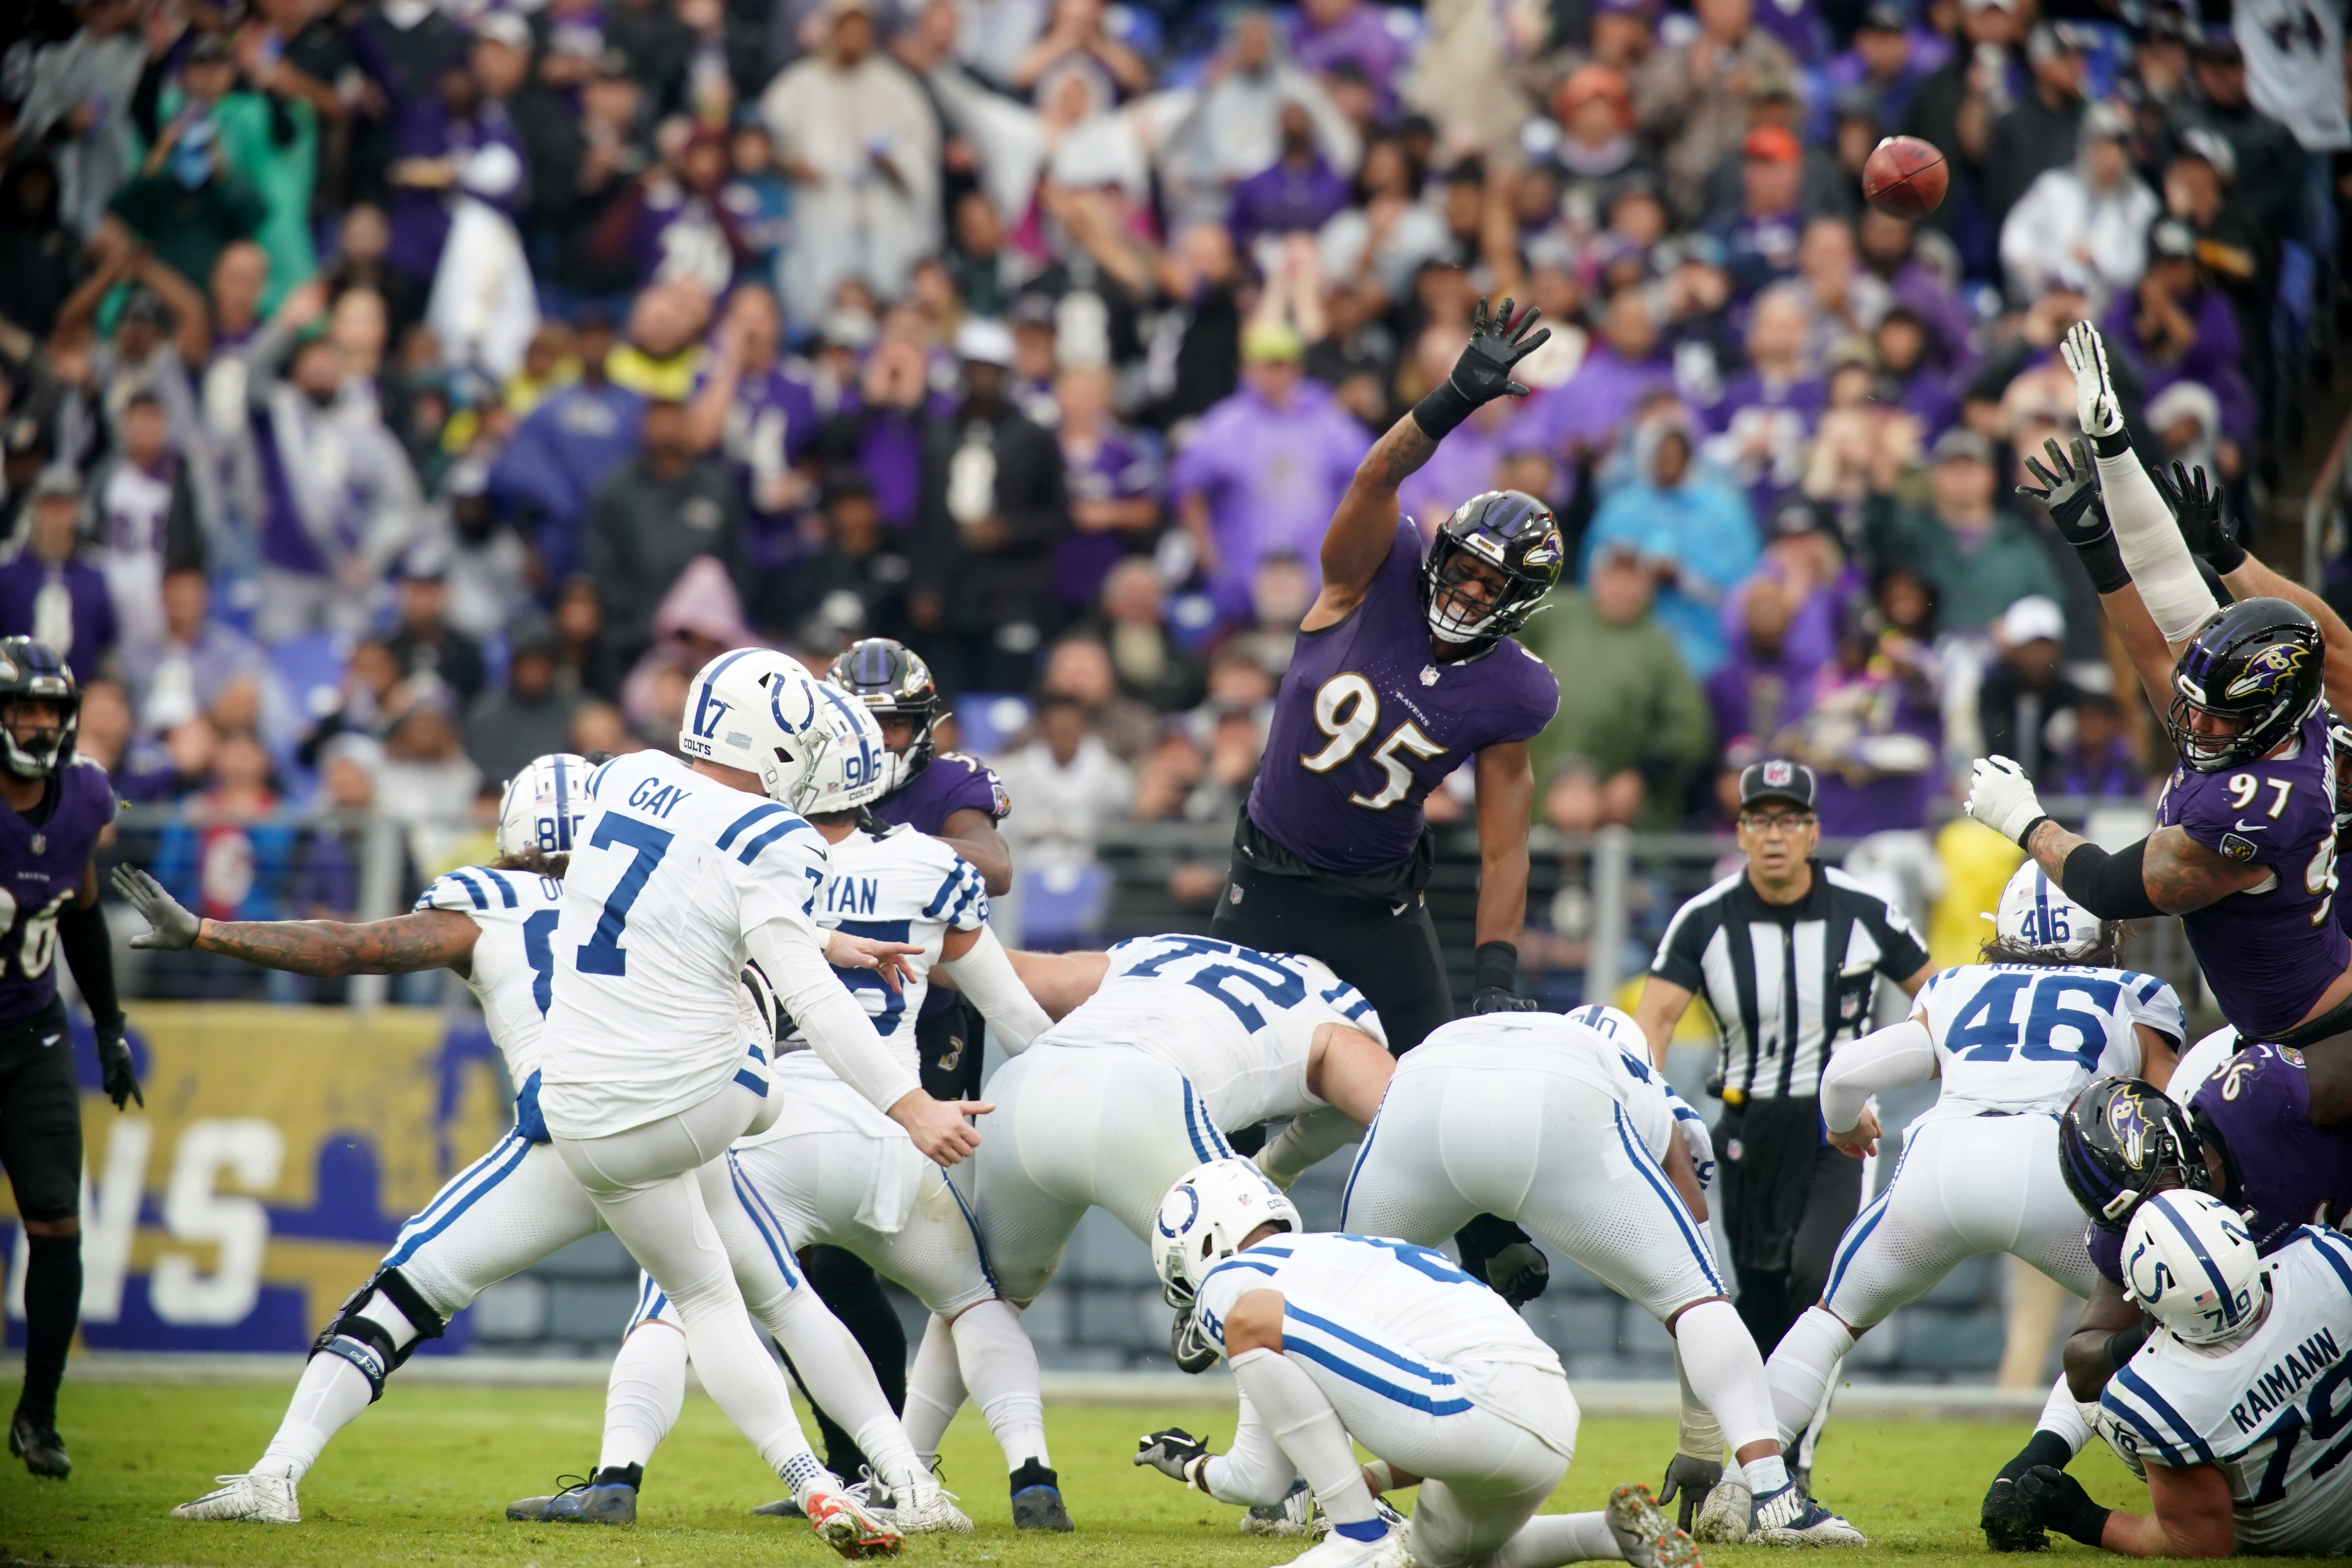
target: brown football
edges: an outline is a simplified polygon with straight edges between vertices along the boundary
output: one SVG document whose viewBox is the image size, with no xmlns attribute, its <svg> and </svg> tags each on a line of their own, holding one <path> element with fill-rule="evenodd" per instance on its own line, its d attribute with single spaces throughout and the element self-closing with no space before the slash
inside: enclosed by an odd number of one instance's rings
<svg viewBox="0 0 2352 1568">
<path fill-rule="evenodd" d="M 1943 156 L 1933 144 L 1914 137 L 1895 136 L 1883 139 L 1867 158 L 1863 174 L 1864 195 L 1872 205 L 1893 216 L 1912 220 L 1936 211 L 1948 189 L 1949 169 Z"/>
</svg>

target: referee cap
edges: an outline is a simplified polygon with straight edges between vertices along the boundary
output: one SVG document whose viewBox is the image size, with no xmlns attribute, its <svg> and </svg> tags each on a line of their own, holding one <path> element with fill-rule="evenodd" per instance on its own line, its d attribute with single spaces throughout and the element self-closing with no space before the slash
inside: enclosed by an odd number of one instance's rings
<svg viewBox="0 0 2352 1568">
<path fill-rule="evenodd" d="M 1816 779 L 1812 770 L 1806 765 L 1783 759 L 1769 759 L 1750 765 L 1742 773 L 1740 783 L 1740 806 L 1744 810 L 1768 801 L 1784 802 L 1809 812 L 1815 808 Z"/>
</svg>

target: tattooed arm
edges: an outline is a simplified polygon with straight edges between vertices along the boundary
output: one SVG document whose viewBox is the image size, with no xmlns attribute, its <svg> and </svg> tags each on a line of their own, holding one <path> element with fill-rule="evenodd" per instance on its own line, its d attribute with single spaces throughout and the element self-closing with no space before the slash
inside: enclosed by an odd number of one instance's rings
<svg viewBox="0 0 2352 1568">
<path fill-rule="evenodd" d="M 1409 412 L 1383 435 L 1360 463 L 1333 517 L 1319 550 L 1323 585 L 1303 625 L 1306 630 L 1319 630 L 1344 618 L 1360 602 L 1395 542 L 1400 514 L 1397 490 L 1404 479 L 1425 464 L 1438 445 Z"/>
<path fill-rule="evenodd" d="M 446 910 L 425 910 L 358 926 L 332 921 L 199 921 L 193 944 L 199 951 L 221 953 L 261 966 L 323 978 L 403 973 L 446 968 L 466 975 L 479 929 L 468 916 Z"/>
<path fill-rule="evenodd" d="M 2231 894 L 2252 888 L 2274 874 L 2272 867 L 2231 860 L 2196 840 L 2178 825 L 2157 827 L 2138 847 L 2141 880 L 2147 899 L 2166 914 L 2180 914 L 2206 907 Z M 2044 817 L 2026 837 L 2026 852 L 2062 887 L 2067 858 L 2092 842 Z M 2126 860 L 2134 852 L 2126 849 L 2112 858 Z"/>
</svg>

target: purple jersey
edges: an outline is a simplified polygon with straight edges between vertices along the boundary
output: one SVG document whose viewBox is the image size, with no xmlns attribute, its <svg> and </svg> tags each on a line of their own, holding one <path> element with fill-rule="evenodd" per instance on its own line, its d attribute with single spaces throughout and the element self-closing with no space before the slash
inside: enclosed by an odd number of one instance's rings
<svg viewBox="0 0 2352 1568">
<path fill-rule="evenodd" d="M 1003 819 L 1010 811 L 1010 800 L 996 773 L 984 763 L 954 751 L 940 752 L 910 781 L 873 807 L 873 816 L 888 826 L 909 825 L 918 832 L 933 837 L 940 836 L 950 816 L 965 808 L 980 810 L 994 821 Z"/>
<path fill-rule="evenodd" d="M 2227 1059 L 2193 1092 L 2188 1105 L 2201 1134 L 2219 1146 L 2232 1187 L 2224 1199 L 2245 1215 L 2250 1233 L 2263 1253 L 2285 1244 L 2303 1224 L 2338 1224 L 2352 1203 L 2352 1127 L 2314 1127 L 2309 1120 L 2309 1086 L 2304 1056 L 2291 1047 L 2257 1044 Z M 2120 1284 L 2121 1232 L 2095 1226 L 2088 1238 L 2094 1262 L 2106 1278 Z"/>
<path fill-rule="evenodd" d="M 1249 797 L 1247 814 L 1259 829 L 1309 867 L 1342 876 L 1368 876 L 1392 870 L 1413 858 L 1423 827 L 1423 802 L 1431 790 L 1473 754 L 1487 747 L 1532 738 L 1548 724 L 1558 706 L 1559 688 L 1548 666 L 1515 640 L 1504 637 L 1485 653 L 1447 664 L 1435 661 L 1419 586 L 1423 544 L 1410 520 L 1402 522 L 1362 602 L 1339 625 L 1300 635 L 1277 699 L 1264 761 Z"/>
<path fill-rule="evenodd" d="M 2157 806 L 2159 825 L 2179 826 L 2190 838 L 2231 860 L 2268 867 L 2273 879 L 2182 916 L 2192 948 L 2224 1016 L 2248 1040 L 2272 1039 L 2298 1023 L 2352 960 L 2352 944 L 2334 917 L 2336 780 L 2324 708 L 2307 719 L 2286 752 L 2207 774 L 2177 765 Z"/>
<path fill-rule="evenodd" d="M 116 816 L 116 801 L 103 768 L 86 758 L 58 771 L 47 816 L 37 821 L 0 805 L 0 863 L 7 864 L 5 936 L 0 938 L 0 1027 L 36 1016 L 51 1004 L 57 993 L 58 916 L 79 890 L 99 836 Z"/>
</svg>

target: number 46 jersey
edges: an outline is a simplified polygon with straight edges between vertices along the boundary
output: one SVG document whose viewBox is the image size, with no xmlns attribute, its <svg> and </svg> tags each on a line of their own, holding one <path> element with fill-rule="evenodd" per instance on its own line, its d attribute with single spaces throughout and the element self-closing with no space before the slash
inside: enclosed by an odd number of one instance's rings
<svg viewBox="0 0 2352 1568">
<path fill-rule="evenodd" d="M 1108 969 L 1097 993 L 1032 1044 L 1082 1047 L 1129 1047 L 1168 1064 L 1186 1077 L 1203 1097 L 1213 1126 L 1228 1129 L 1290 1114 L 1316 1102 L 1305 1081 L 1314 1031 L 1325 1022 L 1349 1025 L 1387 1044 L 1378 1016 L 1365 998 L 1317 959 L 1293 954 L 1270 954 L 1217 940 L 1182 934 L 1128 939 L 1108 951 Z"/>
<path fill-rule="evenodd" d="M 1942 1088 L 1937 1104 L 1925 1120 L 2000 1112 L 2061 1111 L 2084 1087 L 2098 1077 L 2141 1075 L 2144 1057 L 2135 1026 L 2144 1023 L 2179 1046 L 2185 1029 L 2182 1005 L 2168 982 L 2147 974 L 2101 968 L 1993 964 L 1949 968 L 1932 976 L 1917 998 L 1937 1054 Z"/>
</svg>

